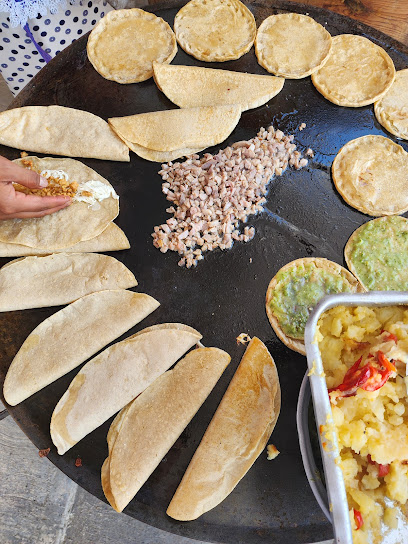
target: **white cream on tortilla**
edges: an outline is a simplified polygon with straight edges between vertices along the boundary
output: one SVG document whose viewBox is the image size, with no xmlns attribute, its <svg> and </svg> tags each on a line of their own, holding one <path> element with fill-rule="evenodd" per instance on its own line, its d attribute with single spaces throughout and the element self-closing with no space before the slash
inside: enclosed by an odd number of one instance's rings
<svg viewBox="0 0 408 544">
<path fill-rule="evenodd" d="M 61 170 L 44 170 L 39 174 L 43 177 L 47 178 L 47 179 L 51 177 L 57 179 L 63 179 L 67 181 L 68 181 L 69 178 L 67 173 Z"/>
<path fill-rule="evenodd" d="M 78 187 L 77 192 L 72 200 L 76 201 L 88 203 L 88 207 L 92 209 L 97 209 L 97 203 L 111 196 L 115 199 L 119 199 L 119 197 L 116 193 L 113 187 L 107 185 L 97 180 L 90 180 L 83 183 L 80 183 Z"/>
</svg>

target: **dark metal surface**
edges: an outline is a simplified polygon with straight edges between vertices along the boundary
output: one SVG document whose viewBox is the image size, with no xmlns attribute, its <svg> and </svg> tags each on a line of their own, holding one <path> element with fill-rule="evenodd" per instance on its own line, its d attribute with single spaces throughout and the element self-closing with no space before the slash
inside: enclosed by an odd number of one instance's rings
<svg viewBox="0 0 408 544">
<path fill-rule="evenodd" d="M 367 134 L 388 134 L 377 124 L 371 106 L 355 109 L 338 107 L 325 100 L 313 87 L 310 79 L 287 80 L 281 93 L 266 105 L 244 113 L 237 127 L 221 148 L 238 140 L 252 138 L 261 126 L 272 124 L 287 133 L 296 132 L 295 141 L 300 149 L 314 148 L 315 157 L 305 170 L 289 171 L 271 183 L 266 211 L 248 221 L 257 229 L 255 238 L 247 244 L 237 243 L 229 252 L 213 251 L 193 271 L 177 267 L 178 255 L 172 253 L 162 254 L 152 246 L 151 235 L 154 226 L 165 222 L 168 203 L 161 192 L 159 165 L 145 161 L 132 154 L 130 164 L 95 160 L 82 160 L 111 181 L 120 196 L 121 213 L 117 221 L 129 237 L 132 249 L 114 254 L 134 272 L 139 281 L 139 289 L 157 298 L 162 306 L 135 329 L 159 322 L 180 321 L 201 330 L 204 345 L 221 347 L 232 355 L 232 363 L 194 419 L 125 511 L 129 515 L 170 532 L 212 542 L 299 544 L 332 537 L 331 527 L 316 503 L 305 476 L 298 445 L 295 414 L 299 387 L 306 368 L 306 359 L 284 347 L 275 336 L 269 325 L 264 308 L 265 291 L 272 276 L 290 260 L 307 256 L 327 257 L 343 265 L 343 248 L 350 234 L 369 218 L 346 205 L 334 189 L 330 176 L 330 165 L 339 148 L 350 139 Z M 277 364 L 282 388 L 282 411 L 271 440 L 282 453 L 269 463 L 264 452 L 247 475 L 223 503 L 194 522 L 180 523 L 166 517 L 165 510 L 245 349 L 236 344 L 235 338 L 242 332 L 259 336 L 268 346 Z M 95 72 L 87 59 L 85 35 L 46 66 L 18 97 L 11 106 L 57 104 L 86 110 L 105 118 L 174 107 L 150 80 L 139 84 L 121 85 L 104 79 Z M 385 48 L 399 69 L 408 66 L 408 49 L 381 33 L 337 14 L 290 2 L 265 0 L 248 3 L 259 24 L 268 15 L 282 11 L 308 13 L 334 34 L 345 33 L 363 34 Z M 60 458 L 53 446 L 48 458 L 73 480 L 99 498 L 104 499 L 100 483 L 100 468 L 107 454 L 106 436 L 110 420 Z M 50 447 L 49 422 L 53 409 L 75 375 L 74 371 L 20 404 L 9 412 L 39 449 Z M 1 384 L 12 358 L 30 331 L 58 307 L 0 314 L 0 380 Z M 252 50 L 241 59 L 211 66 L 263 74 Z M 176 13 L 183 2 L 172 2 L 150 9 L 172 24 Z M 180 50 L 173 63 L 203 65 Z M 0 154 L 12 159 L 19 156 L 19 151 L 0 146 Z M 308 127 L 300 133 L 295 130 L 304 121 Z M 76 457 L 82 458 L 82 467 L 75 467 Z"/>
</svg>

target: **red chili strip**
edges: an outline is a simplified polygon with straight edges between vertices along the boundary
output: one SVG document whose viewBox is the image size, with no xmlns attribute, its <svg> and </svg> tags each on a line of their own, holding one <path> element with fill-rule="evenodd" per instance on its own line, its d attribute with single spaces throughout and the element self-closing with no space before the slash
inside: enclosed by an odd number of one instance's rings
<svg viewBox="0 0 408 544">
<path fill-rule="evenodd" d="M 363 518 L 361 512 L 355 509 L 353 509 L 354 511 L 354 517 L 356 525 L 356 530 L 358 530 L 362 527 L 364 523 Z"/>
</svg>

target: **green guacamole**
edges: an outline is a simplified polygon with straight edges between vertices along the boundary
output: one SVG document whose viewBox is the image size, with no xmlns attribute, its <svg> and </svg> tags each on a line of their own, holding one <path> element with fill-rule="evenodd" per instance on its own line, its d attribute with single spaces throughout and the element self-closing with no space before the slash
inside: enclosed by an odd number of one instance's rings
<svg viewBox="0 0 408 544">
<path fill-rule="evenodd" d="M 303 339 L 305 326 L 310 313 L 319 300 L 328 294 L 352 291 L 349 282 L 344 278 L 322 268 L 317 268 L 314 263 L 304 265 L 294 266 L 282 272 L 277 274 L 277 284 L 272 294 L 270 307 L 278 321 L 281 328 L 286 335 L 296 339 Z"/>
<path fill-rule="evenodd" d="M 389 216 L 370 221 L 363 226 L 353 241 L 349 258 L 361 282 L 368 290 L 389 290 L 408 291 L 408 220 L 399 216 Z"/>
</svg>

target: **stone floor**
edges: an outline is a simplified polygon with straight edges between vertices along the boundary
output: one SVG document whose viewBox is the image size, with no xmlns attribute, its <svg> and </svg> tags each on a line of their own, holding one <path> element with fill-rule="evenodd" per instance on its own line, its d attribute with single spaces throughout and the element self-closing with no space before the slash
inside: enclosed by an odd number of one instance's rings
<svg viewBox="0 0 408 544">
<path fill-rule="evenodd" d="M 109 544 L 114 542 L 120 544 L 199 544 L 197 541 L 170 534 L 137 521 L 124 514 L 118 514 L 111 508 L 79 487 L 56 468 L 45 458 L 39 458 L 38 451 L 15 423 L 10 416 L 0 422 L 0 544 Z M 0 111 L 5 110 L 13 98 L 0 75 Z"/>
</svg>

